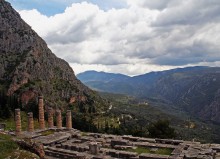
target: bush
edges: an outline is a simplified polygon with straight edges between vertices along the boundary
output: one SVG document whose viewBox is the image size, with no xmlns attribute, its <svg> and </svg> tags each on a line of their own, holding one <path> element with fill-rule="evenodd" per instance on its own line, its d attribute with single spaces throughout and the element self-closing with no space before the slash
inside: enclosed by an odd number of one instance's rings
<svg viewBox="0 0 220 159">
<path fill-rule="evenodd" d="M 148 126 L 149 136 L 153 138 L 174 138 L 176 135 L 174 128 L 172 128 L 171 129 L 170 124 L 168 120 L 158 120 L 157 122 L 153 123 L 152 123 Z"/>
</svg>

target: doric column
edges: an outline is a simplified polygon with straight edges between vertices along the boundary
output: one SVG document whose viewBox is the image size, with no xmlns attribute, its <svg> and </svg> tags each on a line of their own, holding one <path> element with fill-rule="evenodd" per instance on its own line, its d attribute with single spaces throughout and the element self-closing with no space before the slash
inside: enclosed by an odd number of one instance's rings
<svg viewBox="0 0 220 159">
<path fill-rule="evenodd" d="M 52 108 L 48 108 L 48 128 L 53 128 L 54 127 L 53 114 L 53 109 Z"/>
<path fill-rule="evenodd" d="M 33 114 L 34 113 L 30 112 L 28 114 L 28 132 L 33 132 L 34 130 L 34 125 Z"/>
<path fill-rule="evenodd" d="M 40 129 L 45 129 L 44 113 L 44 109 L 43 98 L 42 96 L 39 96 L 38 107 L 39 105 L 39 123 Z"/>
<path fill-rule="evenodd" d="M 71 110 L 67 110 L 66 117 L 66 128 L 68 129 L 72 129 L 72 115 Z"/>
<path fill-rule="evenodd" d="M 21 122 L 20 109 L 15 109 L 15 117 L 16 131 L 15 133 L 17 136 L 21 134 Z"/>
<path fill-rule="evenodd" d="M 61 110 L 57 110 L 56 113 L 56 119 L 57 127 L 58 129 L 62 128 L 62 121 Z"/>
</svg>

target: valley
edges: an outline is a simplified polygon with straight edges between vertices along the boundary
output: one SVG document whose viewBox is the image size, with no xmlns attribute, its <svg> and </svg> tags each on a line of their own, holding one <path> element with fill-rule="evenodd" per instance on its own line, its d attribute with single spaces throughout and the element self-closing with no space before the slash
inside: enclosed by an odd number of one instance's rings
<svg viewBox="0 0 220 159">
<path fill-rule="evenodd" d="M 220 74 L 220 67 L 190 67 L 186 68 L 182 68 L 158 72 L 152 72 L 145 74 L 137 76 L 131 77 L 123 75 L 114 74 L 101 72 L 90 72 L 90 71 L 76 75 L 80 80 L 88 86 L 93 89 L 101 92 L 105 92 L 130 95 L 135 97 L 141 101 L 149 101 L 153 102 L 155 106 L 161 107 L 166 111 L 170 112 L 175 113 L 183 112 L 195 117 L 208 121 L 218 123 L 220 122 L 219 116 L 220 106 L 219 98 Z M 101 77 L 97 80 L 96 77 Z"/>
<path fill-rule="evenodd" d="M 112 110 L 108 113 L 111 113 L 119 117 L 122 116 L 127 116 L 127 118 L 125 119 L 128 129 L 132 130 L 139 129 L 143 130 L 142 135 L 140 132 L 139 136 L 149 134 L 147 129 L 149 125 L 158 121 L 159 120 L 166 120 L 170 121 L 170 125 L 175 129 L 176 133 L 176 139 L 193 140 L 193 139 L 198 141 L 205 142 L 212 142 L 219 143 L 220 141 L 219 134 L 220 126 L 218 123 L 214 123 L 209 121 L 202 120 L 198 118 L 191 116 L 185 112 L 178 110 L 174 107 L 170 107 L 166 104 L 160 102 L 160 103 L 154 100 L 148 100 L 148 103 L 144 102 L 143 103 L 143 99 L 138 99 L 134 97 L 126 95 L 106 93 L 100 93 L 101 96 L 107 99 L 112 102 Z"/>
<path fill-rule="evenodd" d="M 0 0 L 0 152 L 0 158 L 16 158 L 20 159 L 27 158 L 53 159 L 62 158 L 92 159 L 113 158 L 140 159 L 165 158 L 169 159 L 212 158 L 220 159 L 220 67 L 198 66 L 172 69 L 163 71 L 153 72 L 131 77 L 127 75 L 93 71 L 88 71 L 75 75 L 71 62 L 63 59 L 54 54 L 43 39 L 21 17 L 17 10 L 12 7 L 10 3 L 4 0 Z M 84 57 L 80 53 L 73 56 L 82 57 L 86 61 L 92 56 Z M 63 54 L 64 50 L 59 50 L 59 54 Z M 83 2 L 84 6 L 92 4 Z M 95 5 L 95 10 L 100 9 Z M 104 56 L 99 59 L 103 61 Z M 76 29 L 81 28 L 80 24 Z M 66 36 L 61 39 L 68 39 Z M 47 18 L 57 18 L 52 16 Z M 68 7 L 65 11 L 69 11 Z"/>
</svg>

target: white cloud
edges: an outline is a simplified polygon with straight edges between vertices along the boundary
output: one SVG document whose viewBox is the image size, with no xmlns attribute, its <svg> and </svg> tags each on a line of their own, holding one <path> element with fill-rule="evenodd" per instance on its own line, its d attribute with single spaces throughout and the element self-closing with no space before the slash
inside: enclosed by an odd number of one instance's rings
<svg viewBox="0 0 220 159">
<path fill-rule="evenodd" d="M 71 65 L 76 73 L 93 69 L 100 71 L 117 72 L 133 75 L 144 73 L 151 71 L 156 71 L 178 67 L 198 65 L 214 65 L 220 61 L 220 49 L 218 42 L 220 39 L 220 8 L 220 2 L 216 0 L 205 1 L 193 0 L 180 1 L 168 0 L 156 0 L 153 2 L 141 0 L 137 1 L 129 0 L 124 0 L 129 4 L 127 8 L 103 10 L 96 5 L 86 2 L 78 3 L 74 3 L 66 9 L 64 13 L 59 14 L 49 17 L 43 15 L 36 10 L 20 11 L 21 16 L 27 23 L 31 25 L 36 32 L 45 39 L 49 46 L 56 55 L 68 61 Z"/>
</svg>

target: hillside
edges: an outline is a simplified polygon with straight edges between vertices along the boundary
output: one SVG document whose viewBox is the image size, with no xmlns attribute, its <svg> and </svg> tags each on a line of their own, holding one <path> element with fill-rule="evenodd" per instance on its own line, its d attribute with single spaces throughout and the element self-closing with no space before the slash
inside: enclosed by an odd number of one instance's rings
<svg viewBox="0 0 220 159">
<path fill-rule="evenodd" d="M 44 40 L 23 21 L 18 13 L 13 9 L 9 3 L 3 0 L 0 0 L 0 76 L 0 91 L 7 94 L 8 96 L 17 95 L 21 101 L 23 106 L 27 105 L 30 101 L 35 100 L 38 95 L 40 94 L 44 96 L 46 106 L 51 106 L 57 108 L 65 109 L 70 104 L 77 104 L 79 103 L 87 109 L 87 107 L 96 107 L 97 112 L 105 109 L 106 103 L 93 91 L 80 82 L 76 77 L 72 69 L 66 61 L 55 56 L 47 46 Z"/>
<path fill-rule="evenodd" d="M 185 113 L 176 110 L 170 106 L 170 108 L 168 108 L 161 103 L 159 107 L 156 105 L 160 102 L 153 102 L 147 103 L 136 98 L 132 96 L 125 95 L 100 92 L 100 95 L 104 98 L 111 100 L 111 109 L 109 110 L 109 114 L 116 116 L 120 118 L 121 123 L 120 127 L 126 130 L 124 133 L 125 135 L 126 133 L 140 136 L 149 134 L 146 130 L 150 124 L 157 122 L 159 120 L 166 120 L 170 121 L 170 125 L 174 128 L 177 135 L 175 138 L 180 139 L 189 140 L 196 139 L 203 142 L 211 142 L 220 143 L 219 129 L 220 131 L 220 125 L 205 121 L 198 120 L 196 117 L 191 117 Z M 163 107 L 165 109 L 160 109 Z"/>
<path fill-rule="evenodd" d="M 91 79 L 86 79 L 85 84 L 92 88 L 105 92 L 118 93 L 124 94 L 133 95 L 140 99 L 144 99 L 148 101 L 153 101 L 154 104 L 159 103 L 161 109 L 169 109 L 170 112 L 175 111 L 175 109 L 186 112 L 192 115 L 205 120 L 209 120 L 215 122 L 220 122 L 220 103 L 219 99 L 220 85 L 220 68 L 206 67 L 190 67 L 186 68 L 176 69 L 166 71 L 146 73 L 146 74 L 115 81 L 98 81 Z M 161 106 L 161 100 L 165 105 Z M 174 108 L 169 108 L 172 106 Z"/>
</svg>

